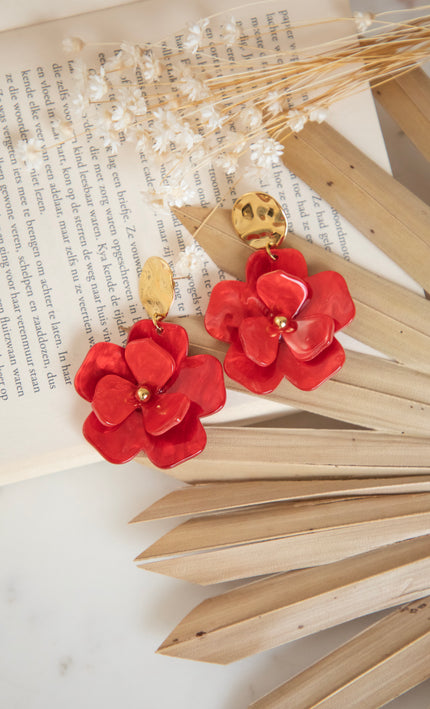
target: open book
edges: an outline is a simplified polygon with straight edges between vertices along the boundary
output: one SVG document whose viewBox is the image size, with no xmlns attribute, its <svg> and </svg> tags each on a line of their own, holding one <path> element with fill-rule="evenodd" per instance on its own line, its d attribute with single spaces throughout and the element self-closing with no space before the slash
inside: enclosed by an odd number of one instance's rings
<svg viewBox="0 0 430 709">
<path fill-rule="evenodd" d="M 2 404 L 2 443 L 0 455 L 0 484 L 97 460 L 100 456 L 82 439 L 81 426 L 89 407 L 74 393 L 73 378 L 89 347 L 100 340 L 123 343 L 127 336 L 123 328 L 146 316 L 138 299 L 137 279 L 142 264 L 151 255 L 163 256 L 173 267 L 192 238 L 171 214 L 155 211 L 142 200 L 141 189 L 152 182 L 151 167 L 138 159 L 131 146 L 125 146 L 116 156 L 103 147 L 91 124 L 84 122 L 82 135 L 45 153 L 40 170 L 27 172 L 17 159 L 17 140 L 35 137 L 48 146 L 56 142 L 53 118 L 69 118 L 72 109 L 71 82 L 72 60 L 61 52 L 61 39 L 67 36 L 81 36 L 92 46 L 95 59 L 104 51 L 101 43 L 141 43 L 183 33 L 186 24 L 212 13 L 208 2 L 140 2 L 4 32 L 1 41 L 0 116 L 2 147 L 0 154 L 0 397 Z M 264 181 L 244 177 L 235 188 L 237 195 L 256 188 L 272 194 L 290 214 L 290 229 L 338 253 L 408 286 L 411 280 L 294 175 L 279 165 Z M 350 16 L 348 2 L 331 0 L 290 1 L 286 3 L 254 4 L 240 11 L 240 19 L 253 37 L 270 47 L 271 35 L 257 32 L 270 14 L 281 27 L 277 40 L 295 49 L 295 37 L 289 26 L 300 21 Z M 389 167 L 370 92 L 341 102 L 328 118 L 334 127 L 385 168 Z M 205 312 L 211 287 L 226 275 L 203 255 L 200 270 L 178 285 L 172 316 Z M 228 402 L 226 409 L 207 423 L 269 415 L 280 410 L 279 405 L 236 393 Z M 202 206 L 214 205 L 221 196 L 226 198 L 224 205 L 230 207 L 234 199 L 226 177 L 210 167 L 196 175 L 198 197 Z M 337 22 L 309 31 L 309 44 L 354 32 L 351 20 Z M 216 13 L 232 5 L 228 0 L 216 4 Z"/>
</svg>

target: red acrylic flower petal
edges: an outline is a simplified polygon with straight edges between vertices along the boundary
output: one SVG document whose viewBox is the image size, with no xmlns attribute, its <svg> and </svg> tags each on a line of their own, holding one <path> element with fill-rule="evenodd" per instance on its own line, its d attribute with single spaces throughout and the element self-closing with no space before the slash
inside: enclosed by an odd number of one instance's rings
<svg viewBox="0 0 430 709">
<path fill-rule="evenodd" d="M 242 322 L 239 328 L 239 336 L 242 347 L 247 357 L 259 366 L 265 367 L 273 363 L 277 356 L 279 344 L 279 332 L 269 327 L 269 321 L 266 316 L 245 318 Z"/>
<path fill-rule="evenodd" d="M 188 336 L 186 331 L 182 326 L 172 323 L 162 322 L 161 327 L 162 331 L 159 333 L 151 320 L 139 320 L 131 329 L 128 336 L 128 343 L 138 339 L 151 339 L 170 354 L 174 359 L 178 367 L 188 352 Z"/>
<path fill-rule="evenodd" d="M 281 335 L 296 359 L 303 361 L 308 361 L 319 355 L 332 342 L 335 328 L 333 319 L 325 315 L 319 315 L 303 317 L 300 315 L 294 322 L 294 330 L 290 332 L 282 332 Z"/>
<path fill-rule="evenodd" d="M 285 316 L 287 319 L 292 317 L 298 312 L 308 296 L 308 288 L 305 282 L 298 278 L 290 276 L 282 271 L 277 270 L 270 273 L 264 274 L 259 278 L 256 284 L 256 289 L 259 296 L 271 312 Z"/>
<path fill-rule="evenodd" d="M 205 326 L 210 335 L 221 341 L 230 342 L 236 337 L 236 331 L 242 319 L 248 315 L 247 296 L 247 288 L 245 284 L 239 281 L 222 281 L 214 286 L 211 295 L 205 317 Z"/>
<path fill-rule="evenodd" d="M 244 352 L 239 341 L 232 343 L 226 355 L 224 362 L 224 367 L 225 371 L 230 378 L 238 382 L 253 393 L 260 394 L 267 394 L 273 391 L 278 385 L 283 377 L 282 371 L 278 368 L 277 361 L 266 367 L 260 367 L 249 359 Z"/>
<path fill-rule="evenodd" d="M 302 390 L 309 391 L 315 389 L 332 376 L 341 368 L 345 360 L 345 354 L 343 348 L 335 338 L 332 343 L 319 355 L 308 362 L 302 362 L 297 360 L 284 343 L 281 343 L 277 361 L 279 368 L 285 376 L 293 385 Z"/>
<path fill-rule="evenodd" d="M 187 358 L 181 365 L 176 377 L 168 388 L 169 393 L 184 392 L 197 407 L 198 416 L 206 416 L 215 413 L 225 405 L 226 394 L 222 366 L 216 358 L 210 355 L 197 355 Z"/>
<path fill-rule="evenodd" d="M 88 401 L 92 400 L 96 386 L 99 380 L 107 374 L 115 374 L 126 379 L 133 380 L 133 376 L 126 362 L 124 352 L 124 348 L 112 343 L 101 342 L 94 345 L 87 354 L 75 377 L 75 387 L 78 394 Z"/>
<path fill-rule="evenodd" d="M 199 454 L 204 448 L 206 444 L 206 433 L 198 417 L 197 407 L 192 403 L 189 410 L 182 422 L 161 436 L 157 437 L 148 436 L 145 446 L 145 451 L 148 457 L 155 466 L 162 468 L 170 468 Z"/>
<path fill-rule="evenodd" d="M 94 446 L 105 459 L 112 463 L 118 464 L 128 462 L 138 454 L 144 446 L 147 437 L 144 430 L 142 417 L 140 411 L 136 411 L 117 427 L 106 427 L 100 422 L 94 413 L 91 413 L 84 423 L 83 430 L 84 436 L 90 444 Z"/>
<path fill-rule="evenodd" d="M 139 405 L 136 396 L 136 384 L 116 375 L 105 375 L 97 384 L 94 394 L 92 405 L 94 411 L 97 417 L 104 426 L 116 426 L 123 422 Z"/>
<path fill-rule="evenodd" d="M 246 277 L 247 285 L 254 289 L 259 277 L 264 274 L 275 270 L 279 270 L 301 279 L 305 279 L 308 272 L 306 262 L 302 254 L 295 249 L 274 249 L 271 252 L 275 259 L 271 258 L 266 251 L 261 250 L 256 252 L 249 257 L 246 266 Z"/>
<path fill-rule="evenodd" d="M 355 314 L 355 307 L 344 278 L 338 273 L 334 271 L 324 271 L 311 276 L 306 279 L 309 289 L 309 301 L 304 305 L 301 315 L 305 315 L 324 314 L 329 316 L 334 320 L 336 331 L 346 326 L 353 318 Z"/>
<path fill-rule="evenodd" d="M 128 343 L 125 350 L 125 354 L 126 360 L 138 384 L 148 386 L 156 390 L 160 390 L 170 378 L 175 370 L 175 362 L 172 356 L 155 342 L 149 339 L 134 340 Z"/>
<path fill-rule="evenodd" d="M 160 436 L 178 424 L 183 420 L 189 409 L 191 401 L 185 394 L 179 392 L 177 393 L 168 393 L 157 396 L 146 405 L 142 405 L 142 411 L 145 428 L 148 434 L 155 436 Z"/>
</svg>

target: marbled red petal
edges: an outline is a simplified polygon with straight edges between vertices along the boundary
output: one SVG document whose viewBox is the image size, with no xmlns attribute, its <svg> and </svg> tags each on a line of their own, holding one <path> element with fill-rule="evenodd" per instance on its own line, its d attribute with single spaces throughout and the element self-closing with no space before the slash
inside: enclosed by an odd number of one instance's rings
<svg viewBox="0 0 430 709">
<path fill-rule="evenodd" d="M 341 368 L 345 360 L 345 354 L 343 348 L 335 338 L 332 343 L 318 356 L 308 362 L 302 362 L 296 359 L 285 344 L 281 342 L 277 362 L 279 369 L 284 375 L 293 385 L 302 390 L 309 391 L 315 389 L 332 376 Z"/>
<path fill-rule="evenodd" d="M 302 317 L 300 312 L 299 317 L 294 321 L 295 329 L 290 332 L 281 332 L 282 337 L 296 359 L 303 361 L 308 361 L 319 355 L 324 349 L 330 345 L 333 339 L 335 328 L 333 319 L 325 315 L 319 315 Z"/>
<path fill-rule="evenodd" d="M 298 312 L 308 296 L 308 288 L 305 282 L 298 278 L 288 275 L 282 271 L 277 270 L 270 273 L 264 274 L 259 278 L 256 284 L 256 288 L 258 295 L 270 311 L 275 314 L 279 314 L 284 316 L 288 319 L 292 317 Z"/>
<path fill-rule="evenodd" d="M 107 375 L 97 382 L 93 398 L 92 405 L 95 414 L 102 424 L 106 426 L 116 426 L 123 422 L 139 405 L 136 396 L 136 384 L 116 375 Z"/>
<path fill-rule="evenodd" d="M 127 344 L 125 352 L 126 361 L 134 376 L 137 383 L 141 385 L 146 385 L 155 390 L 161 389 L 174 373 L 176 365 L 172 356 L 164 349 L 151 339 L 147 339 L 133 340 Z"/>
<path fill-rule="evenodd" d="M 198 417 L 197 405 L 191 404 L 189 411 L 181 423 L 176 426 L 163 435 L 155 437 L 148 435 L 145 450 L 146 454 L 152 463 L 160 468 L 170 468 L 199 454 L 204 448 L 206 444 L 206 433 Z"/>
<path fill-rule="evenodd" d="M 189 409 L 191 401 L 184 393 L 176 392 L 178 393 L 167 393 L 156 396 L 146 404 L 142 405 L 142 412 L 145 430 L 152 436 L 160 436 L 179 424 L 183 420 Z"/>
<path fill-rule="evenodd" d="M 199 416 L 206 416 L 215 413 L 225 405 L 226 394 L 222 366 L 214 356 L 201 354 L 189 357 L 183 362 L 176 376 L 168 387 L 168 393 L 179 392 L 184 392 L 196 406 Z"/>
<path fill-rule="evenodd" d="M 83 431 L 84 436 L 89 443 L 94 446 L 105 459 L 112 463 L 118 464 L 128 462 L 138 454 L 143 448 L 147 439 L 146 433 L 144 429 L 142 416 L 140 411 L 136 411 L 128 417 L 123 423 L 115 427 L 106 427 L 100 422 L 94 413 L 91 413 L 84 422 Z"/>
<path fill-rule="evenodd" d="M 92 400 L 97 383 L 103 377 L 108 374 L 115 374 L 128 380 L 133 381 L 133 375 L 126 362 L 125 357 L 124 348 L 118 345 L 111 343 L 100 342 L 96 344 L 90 349 L 76 374 L 74 383 L 77 393 L 88 401 Z"/>
<path fill-rule="evenodd" d="M 178 367 L 188 352 L 188 336 L 186 330 L 181 326 L 173 323 L 163 322 L 161 324 L 162 332 L 158 332 L 151 320 L 145 319 L 137 322 L 131 329 L 128 336 L 128 343 L 138 339 L 145 339 L 149 338 L 169 353 L 174 359 Z"/>
<path fill-rule="evenodd" d="M 235 338 L 237 329 L 240 323 L 248 313 L 248 308 L 246 302 L 247 287 L 242 281 L 222 281 L 215 285 L 211 294 L 204 321 L 206 329 L 210 335 L 221 341 L 230 342 Z"/>
<path fill-rule="evenodd" d="M 259 366 L 265 367 L 273 363 L 277 355 L 279 344 L 279 332 L 269 327 L 269 319 L 265 316 L 245 318 L 240 325 L 239 330 L 239 337 L 244 352 L 249 359 Z"/>
<path fill-rule="evenodd" d="M 249 359 L 244 352 L 239 341 L 235 341 L 230 347 L 226 355 L 224 362 L 224 367 L 225 371 L 230 378 L 238 382 L 252 392 L 258 394 L 267 394 L 273 391 L 278 385 L 284 376 L 278 367 L 277 360 L 267 367 L 260 367 Z"/>
<path fill-rule="evenodd" d="M 300 315 L 307 315 L 324 314 L 329 316 L 334 320 L 336 331 L 346 326 L 353 318 L 355 314 L 355 307 L 347 286 L 345 279 L 338 273 L 334 271 L 324 271 L 311 276 L 306 279 L 309 289 L 309 299 L 301 311 Z"/>
<path fill-rule="evenodd" d="M 283 249 L 274 249 L 271 252 L 275 259 L 271 258 L 266 251 L 261 250 L 257 251 L 249 257 L 246 266 L 246 280 L 249 287 L 254 288 L 259 277 L 274 270 L 279 270 L 301 279 L 305 279 L 308 272 L 306 262 L 302 254 L 297 249 L 291 249 L 285 248 Z"/>
</svg>

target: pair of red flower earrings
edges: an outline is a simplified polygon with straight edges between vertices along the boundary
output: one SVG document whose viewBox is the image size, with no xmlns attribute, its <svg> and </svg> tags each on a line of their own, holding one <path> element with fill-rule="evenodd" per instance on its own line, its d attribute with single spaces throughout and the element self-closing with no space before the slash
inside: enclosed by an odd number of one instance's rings
<svg viewBox="0 0 430 709">
<path fill-rule="evenodd" d="M 333 334 L 348 324 L 354 316 L 355 308 L 344 279 L 338 272 L 327 271 L 308 276 L 305 259 L 298 250 L 279 247 L 287 231 L 287 222 L 281 208 L 273 198 L 263 193 L 249 193 L 238 199 L 233 208 L 233 224 L 240 237 L 257 250 L 246 262 L 246 281 L 221 281 L 213 289 L 204 321 L 210 335 L 230 344 L 223 364 L 226 374 L 255 394 L 268 394 L 276 388 L 284 377 L 301 390 L 313 390 L 337 372 L 344 363 L 345 353 Z M 212 355 L 188 356 L 188 337 L 184 327 L 164 321 L 173 299 L 174 285 L 170 268 L 161 258 L 153 257 L 146 262 L 140 278 L 140 297 L 150 319 L 139 321 L 130 329 L 125 347 L 102 341 L 91 348 L 76 375 L 75 386 L 78 393 L 91 403 L 93 410 L 84 423 L 83 432 L 86 439 L 111 463 L 124 463 L 143 451 L 153 464 L 161 468 L 170 468 L 199 454 L 206 445 L 206 433 L 199 419 L 216 412 L 224 406 L 226 396 L 222 366 Z"/>
</svg>

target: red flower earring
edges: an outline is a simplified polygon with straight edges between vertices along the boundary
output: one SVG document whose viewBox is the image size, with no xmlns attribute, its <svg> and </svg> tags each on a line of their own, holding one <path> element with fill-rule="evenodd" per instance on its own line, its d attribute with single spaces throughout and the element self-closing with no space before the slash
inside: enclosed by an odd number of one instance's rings
<svg viewBox="0 0 430 709">
<path fill-rule="evenodd" d="M 231 344 L 224 361 L 225 373 L 254 393 L 265 394 L 272 392 L 284 377 L 299 389 L 312 391 L 337 372 L 343 365 L 345 358 L 344 349 L 334 337 L 334 333 L 348 324 L 355 315 L 355 308 L 344 278 L 337 272 L 327 271 L 308 276 L 306 261 L 298 250 L 285 248 L 277 250 L 287 231 L 287 222 L 281 208 L 273 198 L 263 193 L 248 193 L 238 200 L 233 207 L 233 223 L 241 238 L 257 249 L 265 248 L 249 256 L 246 268 L 246 281 L 222 281 L 213 288 L 205 318 L 205 327 L 211 336 Z"/>
<path fill-rule="evenodd" d="M 168 265 L 161 259 L 154 257 L 146 262 L 140 278 L 140 294 L 142 302 L 152 320 L 141 320 L 131 328 L 125 348 L 112 343 L 99 342 L 91 348 L 75 377 L 75 388 L 80 395 L 91 403 L 93 411 L 84 422 L 83 431 L 85 438 L 111 463 L 125 463 L 143 450 L 153 464 L 161 468 L 170 468 L 199 454 L 205 447 L 207 437 L 199 418 L 213 414 L 224 406 L 226 396 L 222 368 L 217 359 L 209 355 L 188 356 L 188 337 L 184 327 L 163 321 L 173 299 L 173 279 Z"/>
</svg>

